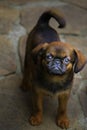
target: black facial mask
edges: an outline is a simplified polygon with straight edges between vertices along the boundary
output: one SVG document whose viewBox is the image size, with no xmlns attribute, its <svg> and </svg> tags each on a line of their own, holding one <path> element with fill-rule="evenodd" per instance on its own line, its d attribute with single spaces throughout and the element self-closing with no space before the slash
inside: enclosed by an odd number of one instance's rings
<svg viewBox="0 0 87 130">
<path fill-rule="evenodd" d="M 47 64 L 49 65 L 47 65 L 49 73 L 51 73 L 57 75 L 61 75 L 65 73 L 66 71 L 66 65 L 62 63 L 62 60 L 57 58 L 55 59 L 54 59 Z"/>
</svg>

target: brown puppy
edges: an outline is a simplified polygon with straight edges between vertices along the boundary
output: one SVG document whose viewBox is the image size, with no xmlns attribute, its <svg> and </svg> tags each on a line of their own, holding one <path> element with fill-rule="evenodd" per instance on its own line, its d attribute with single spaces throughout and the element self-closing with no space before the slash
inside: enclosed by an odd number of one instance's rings
<svg viewBox="0 0 87 130">
<path fill-rule="evenodd" d="M 86 63 L 86 59 L 85 58 L 81 52 L 70 45 L 69 44 L 60 42 L 57 32 L 52 28 L 50 27 L 48 23 L 50 18 L 52 17 L 56 19 L 57 20 L 59 24 L 59 28 L 63 28 L 65 25 L 65 21 L 62 15 L 60 15 L 58 11 L 53 10 L 49 10 L 42 14 L 33 30 L 30 33 L 27 42 L 26 52 L 24 68 L 24 76 L 22 84 L 22 88 L 25 89 L 31 88 L 32 93 L 33 91 L 32 99 L 34 111 L 30 119 L 30 123 L 33 125 L 39 125 L 42 121 L 43 108 L 42 106 L 43 100 L 43 96 L 46 95 L 57 96 L 58 98 L 59 104 L 57 118 L 57 125 L 61 127 L 62 128 L 68 128 L 69 126 L 69 122 L 66 111 L 67 107 L 67 103 L 70 93 L 72 86 L 73 79 L 74 73 L 76 73 L 82 70 L 82 69 Z"/>
</svg>

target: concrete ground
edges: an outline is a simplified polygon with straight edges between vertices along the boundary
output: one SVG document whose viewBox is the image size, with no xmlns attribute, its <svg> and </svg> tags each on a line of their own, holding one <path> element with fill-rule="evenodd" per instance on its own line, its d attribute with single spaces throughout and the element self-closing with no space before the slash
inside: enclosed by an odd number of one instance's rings
<svg viewBox="0 0 87 130">
<path fill-rule="evenodd" d="M 45 10 L 49 8 L 57 8 L 61 10 L 64 14 L 67 22 L 67 24 L 66 28 L 61 30 L 57 29 L 57 23 L 53 20 L 52 19 L 50 24 L 59 32 L 59 33 L 61 40 L 65 42 L 68 42 L 81 50 L 86 57 L 87 59 L 87 0 L 53 0 L 55 1 L 49 0 L 36 0 L 38 1 L 32 0 L 1 0 L 0 3 L 0 19 L 2 16 L 2 21 L 3 21 L 0 26 L 0 38 L 3 34 L 5 36 L 9 36 L 9 39 L 13 42 L 16 40 L 20 46 L 22 46 L 24 42 L 24 40 L 28 32 L 32 29 L 41 13 Z M 17 57 L 17 69 L 15 72 L 13 72 L 0 77 L 0 130 L 62 130 L 57 126 L 56 125 L 55 120 L 57 109 L 57 99 L 49 98 L 51 97 L 46 97 L 44 103 L 44 112 L 43 123 L 39 126 L 31 126 L 28 121 L 30 114 L 30 107 L 31 103 L 30 96 L 31 95 L 29 92 L 25 93 L 21 91 L 19 87 L 22 79 L 21 66 Z M 87 130 L 87 64 L 84 69 L 79 73 L 75 75 L 72 92 L 68 103 L 68 115 L 70 119 L 70 128 L 67 130 Z M 13 9 L 19 12 L 16 15 L 17 19 L 14 17 L 15 13 L 13 13 L 12 17 L 10 14 L 12 9 L 13 12 Z M 9 18 L 10 20 L 11 22 L 13 27 L 9 27 L 10 23 L 10 22 L 4 24 L 2 28 L 3 23 Z M 20 33 L 24 35 L 22 40 L 18 40 L 13 36 L 16 35 L 16 37 L 20 38 Z M 4 12 L 2 15 L 2 10 L 5 11 L 6 9 L 11 10 L 6 12 L 6 16 L 4 20 Z M 23 55 L 21 50 L 24 48 L 20 47 L 19 52 L 23 59 Z M 15 51 L 17 51 L 17 45 L 14 44 L 15 48 L 16 48 Z M 16 23 L 12 23 L 15 19 Z M 8 33 L 10 29 L 11 33 Z M 12 18 L 13 19 L 10 19 L 10 15 Z M 17 54 L 16 52 L 16 58 Z M 13 60 L 15 60 L 14 57 Z M 18 31 L 19 33 L 16 32 Z"/>
</svg>

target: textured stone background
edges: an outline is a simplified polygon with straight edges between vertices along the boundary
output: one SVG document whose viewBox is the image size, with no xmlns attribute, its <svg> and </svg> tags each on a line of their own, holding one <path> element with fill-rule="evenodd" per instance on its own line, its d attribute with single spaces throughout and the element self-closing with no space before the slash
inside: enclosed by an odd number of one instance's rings
<svg viewBox="0 0 87 130">
<path fill-rule="evenodd" d="M 65 28 L 61 30 L 57 28 L 58 25 L 54 19 L 51 19 L 50 24 L 53 27 L 57 30 L 60 36 L 61 40 L 61 41 L 68 42 L 81 50 L 86 57 L 87 59 L 87 0 L 52 0 L 36 0 L 38 1 L 32 0 L 0 0 L 0 130 L 26 130 L 30 129 L 51 130 L 56 129 L 54 130 L 60 129 L 55 124 L 55 117 L 56 113 L 57 101 L 54 99 L 50 100 L 48 97 L 45 101 L 44 110 L 45 108 L 44 117 L 44 121 L 42 125 L 38 127 L 33 127 L 28 123 L 30 103 L 29 93 L 22 93 L 20 89 L 19 88 L 22 78 L 22 73 L 24 58 L 26 42 L 27 36 L 31 29 L 33 28 L 42 12 L 46 10 L 47 9 L 53 8 L 57 8 L 61 10 L 64 14 L 67 24 L 66 28 Z M 68 111 L 71 122 L 71 126 L 69 130 L 87 130 L 87 65 L 79 74 L 75 75 L 74 85 L 69 103 L 68 107 Z"/>
</svg>

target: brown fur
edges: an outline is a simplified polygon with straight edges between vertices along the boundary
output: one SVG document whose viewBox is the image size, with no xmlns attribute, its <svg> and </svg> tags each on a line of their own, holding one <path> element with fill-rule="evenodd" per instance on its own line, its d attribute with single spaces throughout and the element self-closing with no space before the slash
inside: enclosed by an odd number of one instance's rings
<svg viewBox="0 0 87 130">
<path fill-rule="evenodd" d="M 53 17 L 60 23 L 59 27 L 61 27 L 61 28 L 65 26 L 65 21 L 62 15 L 61 15 L 54 10 L 49 10 L 42 14 L 33 30 L 30 33 L 27 41 L 26 52 L 24 68 L 24 75 L 22 85 L 22 89 L 26 90 L 27 89 L 31 89 L 31 90 L 33 93 L 32 99 L 34 111 L 33 114 L 30 119 L 30 123 L 33 125 L 38 125 L 42 122 L 43 108 L 43 99 L 44 95 L 49 95 L 58 97 L 59 103 L 57 119 L 56 121 L 58 126 L 59 126 L 62 128 L 68 128 L 69 126 L 69 122 L 66 111 L 67 107 L 67 104 L 72 86 L 73 80 L 74 72 L 76 73 L 80 71 L 84 66 L 86 62 L 86 60 L 82 53 L 73 47 L 69 44 L 60 42 L 60 41 L 59 37 L 57 33 L 54 29 L 50 27 L 48 23 L 50 18 Z M 47 61 L 45 57 L 47 53 L 53 54 L 51 55 L 55 58 L 56 57 L 63 58 L 67 56 L 70 57 L 70 61 L 71 60 L 67 66 L 66 71 L 64 74 L 60 75 L 56 75 L 52 74 L 47 71 Z"/>
</svg>

